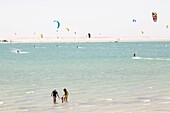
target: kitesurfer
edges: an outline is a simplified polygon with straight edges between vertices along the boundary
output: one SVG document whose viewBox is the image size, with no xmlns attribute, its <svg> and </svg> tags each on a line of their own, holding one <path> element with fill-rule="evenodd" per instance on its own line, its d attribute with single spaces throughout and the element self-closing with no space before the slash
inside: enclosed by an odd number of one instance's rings
<svg viewBox="0 0 170 113">
<path fill-rule="evenodd" d="M 134 52 L 133 56 L 136 57 L 136 54 Z"/>
</svg>

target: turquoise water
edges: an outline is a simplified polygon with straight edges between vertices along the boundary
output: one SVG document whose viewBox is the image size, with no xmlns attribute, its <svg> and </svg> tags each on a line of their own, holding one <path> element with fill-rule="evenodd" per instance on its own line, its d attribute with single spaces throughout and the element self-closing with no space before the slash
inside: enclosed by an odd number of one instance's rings
<svg viewBox="0 0 170 113">
<path fill-rule="evenodd" d="M 55 112 L 60 113 L 66 112 L 67 113 L 170 113 L 170 42 L 148 42 L 134 43 L 130 42 L 122 43 L 115 43 L 109 42 L 107 43 L 51 43 L 11 44 L 0 44 L 0 113 L 51 113 Z M 69 92 L 69 102 L 62 104 L 60 99 L 57 100 L 58 104 L 54 105 L 52 102 L 51 91 L 56 89 L 61 97 L 63 93 L 62 88 L 67 88 Z M 136 57 L 132 58 L 134 53 L 136 53 Z"/>
</svg>

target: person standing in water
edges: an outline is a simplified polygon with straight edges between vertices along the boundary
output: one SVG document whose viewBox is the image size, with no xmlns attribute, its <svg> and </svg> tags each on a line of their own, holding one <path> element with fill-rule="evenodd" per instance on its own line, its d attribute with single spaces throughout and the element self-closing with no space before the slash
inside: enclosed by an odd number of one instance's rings
<svg viewBox="0 0 170 113">
<path fill-rule="evenodd" d="M 136 56 L 135 52 L 133 56 L 136 57 Z"/>
<path fill-rule="evenodd" d="M 62 100 L 62 104 L 64 102 L 68 102 L 68 94 L 69 94 L 66 88 L 63 89 L 64 93 L 63 97 L 61 98 Z"/>
<path fill-rule="evenodd" d="M 20 53 L 18 49 L 17 52 L 18 53 Z"/>
<path fill-rule="evenodd" d="M 53 96 L 53 103 L 56 104 L 56 97 L 60 98 L 58 93 L 55 89 L 53 92 L 52 90 L 51 96 Z"/>
</svg>

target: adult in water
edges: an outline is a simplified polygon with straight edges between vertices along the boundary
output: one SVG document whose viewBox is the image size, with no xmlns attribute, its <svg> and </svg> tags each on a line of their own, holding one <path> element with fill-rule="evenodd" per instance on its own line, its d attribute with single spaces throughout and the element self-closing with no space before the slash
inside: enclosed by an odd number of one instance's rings
<svg viewBox="0 0 170 113">
<path fill-rule="evenodd" d="M 66 88 L 63 89 L 64 93 L 63 97 L 61 98 L 62 100 L 62 104 L 64 102 L 68 102 L 68 94 L 69 94 Z"/>
<path fill-rule="evenodd" d="M 52 90 L 51 96 L 53 96 L 53 103 L 56 104 L 56 97 L 60 98 L 58 93 L 55 89 L 53 92 Z"/>
</svg>

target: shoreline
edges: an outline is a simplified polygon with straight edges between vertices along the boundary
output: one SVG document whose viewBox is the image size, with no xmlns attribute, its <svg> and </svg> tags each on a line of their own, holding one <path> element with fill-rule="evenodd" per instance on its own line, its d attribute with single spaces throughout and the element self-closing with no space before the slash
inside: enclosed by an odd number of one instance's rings
<svg viewBox="0 0 170 113">
<path fill-rule="evenodd" d="M 116 42 L 114 43 L 121 42 L 170 42 L 170 38 L 159 38 L 143 37 L 135 37 L 131 38 L 127 37 L 105 37 L 107 38 L 101 37 L 94 37 L 90 38 L 84 37 L 59 37 L 61 38 L 53 37 L 47 37 L 45 38 L 8 38 L 10 39 L 6 38 L 7 39 L 3 38 L 0 38 L 0 43 L 75 43 L 92 42 Z"/>
</svg>

